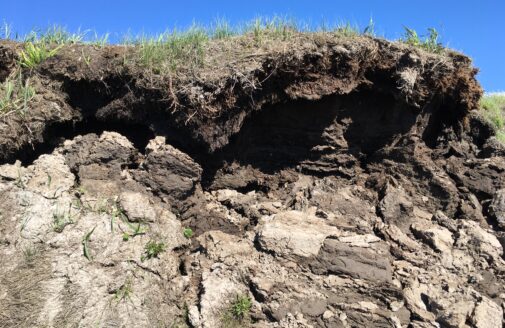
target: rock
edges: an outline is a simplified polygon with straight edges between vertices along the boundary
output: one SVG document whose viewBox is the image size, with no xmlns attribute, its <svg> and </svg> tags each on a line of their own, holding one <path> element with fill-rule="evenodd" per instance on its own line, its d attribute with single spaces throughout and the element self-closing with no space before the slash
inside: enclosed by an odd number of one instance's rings
<svg viewBox="0 0 505 328">
<path fill-rule="evenodd" d="M 192 193 L 196 184 L 201 180 L 202 169 L 190 156 L 165 143 L 165 137 L 157 137 L 151 141 L 146 148 L 146 156 L 144 166 L 145 170 L 136 170 L 133 177 L 138 181 L 148 186 L 153 190 L 167 195 L 173 199 L 185 199 Z"/>
<path fill-rule="evenodd" d="M 370 234 L 365 234 L 363 235 L 357 235 L 343 236 L 338 238 L 339 241 L 348 245 L 348 246 L 355 247 L 362 247 L 364 248 L 373 247 L 371 244 L 381 241 L 382 240 L 378 237 L 374 235 Z"/>
<path fill-rule="evenodd" d="M 310 214 L 298 211 L 289 211 L 273 215 L 264 219 L 264 223 L 258 228 L 257 239 L 259 244 L 262 249 L 272 252 L 280 256 L 288 257 L 293 256 L 308 257 L 317 255 L 327 236 L 338 236 L 340 233 L 337 228 L 326 225 L 324 220 Z"/>
<path fill-rule="evenodd" d="M 390 224 L 394 224 L 403 230 L 407 230 L 410 225 L 411 219 L 413 216 L 414 206 L 404 190 L 392 187 L 389 184 L 385 191 L 385 195 L 379 204 L 379 209 L 380 213 L 383 218 L 385 223 Z"/>
<path fill-rule="evenodd" d="M 502 328 L 503 312 L 502 308 L 498 305 L 489 299 L 484 296 L 481 301 L 477 304 L 475 308 L 471 318 L 471 322 L 475 325 L 476 328 Z"/>
<path fill-rule="evenodd" d="M 375 281 L 387 282 L 391 282 L 391 267 L 388 254 L 375 252 L 367 248 L 357 247 L 351 247 L 347 244 L 331 239 L 326 239 L 323 246 L 314 260 L 310 263 L 310 267 L 313 272 L 320 275 L 333 273 L 334 274 L 346 274 L 356 278 L 367 279 Z"/>
<path fill-rule="evenodd" d="M 42 155 L 27 169 L 28 180 L 26 184 L 26 188 L 31 191 L 38 193 L 44 197 L 53 199 L 57 198 L 74 186 L 75 178 L 69 168 L 65 163 L 65 159 L 62 155 L 56 154 L 51 155 Z"/>
<path fill-rule="evenodd" d="M 156 218 L 156 212 L 154 208 L 150 205 L 150 201 L 147 196 L 137 192 L 122 192 L 119 198 L 120 206 L 124 211 L 129 221 L 134 222 L 154 222 Z"/>
<path fill-rule="evenodd" d="M 200 243 L 210 258 L 216 261 L 227 263 L 228 261 L 241 256 L 253 260 L 251 257 L 253 253 L 253 244 L 247 240 L 242 239 L 236 236 L 219 231 L 209 231 L 198 237 Z M 230 265 L 235 264 L 231 262 Z"/>
<path fill-rule="evenodd" d="M 471 221 L 461 221 L 460 226 L 459 235 L 456 244 L 462 247 L 470 248 L 477 253 L 488 257 L 496 261 L 500 261 L 503 254 L 503 248 L 496 236 L 480 227 L 478 223 Z"/>
<path fill-rule="evenodd" d="M 491 203 L 489 207 L 489 211 L 491 216 L 495 221 L 498 226 L 499 227 L 503 230 L 505 230 L 505 189 L 499 189 L 495 194 Z"/>
<path fill-rule="evenodd" d="M 443 253 L 450 254 L 454 240 L 451 233 L 448 229 L 441 227 L 433 225 L 429 225 L 420 223 L 413 223 L 411 227 L 414 234 L 432 247 L 437 251 Z"/>
<path fill-rule="evenodd" d="M 230 275 L 226 272 L 226 268 L 217 267 L 211 272 L 204 272 L 202 276 L 202 292 L 199 304 L 200 304 L 200 319 L 203 328 L 210 328 L 219 327 L 223 316 L 230 306 L 235 297 L 244 293 L 244 287 L 235 282 Z"/>
<path fill-rule="evenodd" d="M 311 299 L 304 302 L 300 305 L 300 309 L 302 313 L 308 316 L 314 317 L 318 317 L 322 315 L 326 311 L 327 303 L 324 299 Z"/>
<path fill-rule="evenodd" d="M 335 314 L 331 311 L 327 310 L 323 313 L 323 319 L 327 320 L 328 319 L 332 318 L 334 315 Z"/>
<path fill-rule="evenodd" d="M 470 301 L 462 300 L 456 301 L 452 299 L 446 299 L 444 305 L 441 301 L 433 305 L 433 307 L 437 313 L 437 322 L 441 323 L 445 326 L 452 328 L 461 328 L 466 327 L 466 322 L 474 307 L 474 302 Z"/>
<path fill-rule="evenodd" d="M 384 230 L 391 240 L 395 242 L 403 248 L 413 251 L 415 251 L 421 249 L 422 247 L 418 242 L 411 238 L 395 225 L 385 225 Z"/>
<path fill-rule="evenodd" d="M 195 305 L 188 308 L 188 319 L 192 326 L 193 327 L 199 327 L 201 326 L 200 317 L 200 313 L 197 306 Z"/>
<path fill-rule="evenodd" d="M 23 173 L 25 169 L 21 166 L 21 162 L 16 160 L 15 164 L 8 164 L 0 165 L 0 176 L 2 179 L 9 180 L 16 180 L 21 178 L 24 174 L 25 173 Z"/>
</svg>

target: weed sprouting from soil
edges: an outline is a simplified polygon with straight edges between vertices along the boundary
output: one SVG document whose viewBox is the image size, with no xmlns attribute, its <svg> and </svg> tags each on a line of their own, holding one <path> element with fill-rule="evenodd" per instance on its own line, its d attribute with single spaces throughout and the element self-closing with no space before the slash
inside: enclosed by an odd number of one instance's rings
<svg viewBox="0 0 505 328">
<path fill-rule="evenodd" d="M 162 242 L 158 242 L 150 240 L 145 246 L 145 252 L 143 256 L 142 254 L 141 261 L 144 261 L 153 258 L 157 258 L 160 254 L 166 250 L 166 245 Z"/>
<path fill-rule="evenodd" d="M 183 231 L 183 233 L 184 237 L 190 239 L 194 234 L 193 230 L 190 228 L 185 228 Z"/>
<path fill-rule="evenodd" d="M 82 241 L 83 249 L 83 253 L 84 257 L 90 261 L 92 260 L 92 256 L 90 252 L 89 247 L 90 238 L 94 231 L 96 227 L 95 226 L 92 230 L 85 235 Z"/>
<path fill-rule="evenodd" d="M 45 60 L 56 55 L 63 45 L 60 45 L 54 48 L 50 49 L 48 45 L 44 43 L 38 43 L 26 42 L 24 49 L 19 54 L 19 62 L 21 66 L 27 68 L 32 69 L 36 67 Z"/>
<path fill-rule="evenodd" d="M 32 246 L 29 246 L 23 249 L 23 257 L 26 265 L 31 266 L 33 263 L 35 259 L 38 254 L 38 252 L 36 248 Z"/>
<path fill-rule="evenodd" d="M 53 230 L 58 233 L 61 233 L 67 225 L 73 224 L 74 222 L 71 218 L 69 213 L 61 213 L 55 212 L 57 213 L 53 213 Z"/>
<path fill-rule="evenodd" d="M 481 112 L 485 119 L 490 122 L 493 126 L 496 132 L 497 139 L 504 143 L 505 143 L 505 94 L 492 94 L 490 95 L 486 95 L 482 98 L 480 102 Z"/>
<path fill-rule="evenodd" d="M 0 84 L 0 117 L 14 111 L 22 113 L 26 113 L 28 105 L 35 95 L 35 89 L 30 84 L 30 79 L 24 79 L 21 73 L 17 73 L 17 77 L 10 77 Z"/>
<path fill-rule="evenodd" d="M 252 301 L 250 297 L 246 295 L 242 295 L 238 294 L 240 295 L 236 295 L 235 299 L 229 308 L 225 312 L 222 318 L 223 327 L 227 328 L 244 327 L 248 326 L 250 319 L 250 313 L 252 306 Z"/>
<path fill-rule="evenodd" d="M 127 241 L 131 238 L 135 237 L 139 235 L 144 235 L 146 232 L 146 230 L 140 222 L 135 225 L 128 222 L 126 222 L 129 227 L 132 230 L 129 232 L 123 232 L 123 236 L 122 237 L 123 241 Z"/>
<path fill-rule="evenodd" d="M 114 295 L 114 299 L 118 302 L 131 301 L 131 297 L 133 293 L 133 287 L 131 279 L 127 279 L 124 283 L 124 284 L 119 287 L 115 292 Z"/>
<path fill-rule="evenodd" d="M 402 40 L 405 43 L 412 46 L 421 48 L 427 51 L 435 53 L 440 53 L 445 49 L 439 41 L 439 35 L 438 31 L 434 28 L 428 28 L 428 35 L 424 36 L 424 38 L 419 35 L 416 30 L 404 26 L 405 30 L 405 34 Z"/>
</svg>

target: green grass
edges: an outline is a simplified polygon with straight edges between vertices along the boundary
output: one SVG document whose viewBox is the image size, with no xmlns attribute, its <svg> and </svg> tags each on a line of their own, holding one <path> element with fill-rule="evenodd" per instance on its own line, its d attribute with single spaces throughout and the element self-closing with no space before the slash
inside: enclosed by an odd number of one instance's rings
<svg viewBox="0 0 505 328">
<path fill-rule="evenodd" d="M 174 28 L 157 35 L 151 35 L 141 34 L 136 36 L 126 35 L 120 44 L 127 46 L 131 46 L 134 50 L 124 57 L 124 63 L 137 65 L 146 68 L 156 74 L 172 73 L 182 69 L 193 70 L 203 65 L 207 49 L 206 44 L 212 40 L 236 40 L 238 36 L 244 37 L 236 42 L 248 43 L 251 38 L 254 42 L 245 47 L 260 47 L 273 44 L 279 41 L 288 41 L 300 33 L 306 32 L 313 33 L 327 33 L 337 37 L 376 36 L 375 23 L 371 18 L 368 25 L 362 29 L 355 24 L 344 22 L 331 25 L 325 22 L 317 25 L 303 23 L 284 16 L 258 17 L 247 23 L 234 26 L 224 19 L 217 19 L 208 26 L 194 24 L 187 29 Z M 45 30 L 39 30 L 32 32 L 20 39 L 26 43 L 26 48 L 21 56 L 23 66 L 32 68 L 45 59 L 53 55 L 53 51 L 62 45 L 77 44 L 90 44 L 98 46 L 109 44 L 109 34 L 99 36 L 88 31 L 72 33 L 62 27 L 53 26 Z M 433 28 L 428 29 L 428 35 L 422 37 L 413 29 L 405 28 L 405 35 L 400 41 L 433 52 L 440 53 L 444 49 L 439 41 L 439 33 Z M 12 38 L 12 28 L 5 23 L 3 30 L 3 36 Z M 83 54 L 83 58 L 89 67 L 91 58 Z"/>
<path fill-rule="evenodd" d="M 20 72 L 15 78 L 11 77 L 6 79 L 3 83 L 0 84 L 0 117 L 9 113 L 12 111 L 17 111 L 23 113 L 27 113 L 28 105 L 35 95 L 35 90 L 30 84 L 30 80 L 26 78 L 25 80 Z"/>
<path fill-rule="evenodd" d="M 153 37 L 141 36 L 140 38 L 127 41 L 135 46 L 137 50 L 138 57 L 136 61 L 143 66 L 148 68 L 157 73 L 168 71 L 173 71 L 179 66 L 189 64 L 194 67 L 202 65 L 204 52 L 203 46 L 208 41 L 209 37 L 206 31 L 202 28 L 195 25 L 183 33 L 176 30 L 163 33 Z"/>
<path fill-rule="evenodd" d="M 131 297 L 133 294 L 133 287 L 132 283 L 130 279 L 127 279 L 124 283 L 124 284 L 119 287 L 115 292 L 114 295 L 114 299 L 118 302 L 131 301 Z"/>
<path fill-rule="evenodd" d="M 35 259 L 38 254 L 38 252 L 36 248 L 32 246 L 29 246 L 23 249 L 23 257 L 26 265 L 32 265 Z"/>
<path fill-rule="evenodd" d="M 481 112 L 485 119 L 491 123 L 495 129 L 497 138 L 502 142 L 505 143 L 505 94 L 490 94 L 483 97 L 480 102 Z"/>
<path fill-rule="evenodd" d="M 423 37 L 418 34 L 415 30 L 404 26 L 405 32 L 404 36 L 401 41 L 412 46 L 418 47 L 430 52 L 436 53 L 440 53 L 445 49 L 439 41 L 439 35 L 438 31 L 434 28 L 428 28 L 428 34 Z"/>
<path fill-rule="evenodd" d="M 70 216 L 70 213 L 61 213 L 55 212 L 57 213 L 53 213 L 53 231 L 60 233 L 64 230 L 66 226 L 74 223 Z"/>
<path fill-rule="evenodd" d="M 131 238 L 141 235 L 144 235 L 146 232 L 146 230 L 140 222 L 136 225 L 132 224 L 127 221 L 125 221 L 128 226 L 131 230 L 130 232 L 123 232 L 123 236 L 122 237 L 123 241 L 127 241 Z"/>
<path fill-rule="evenodd" d="M 62 48 L 61 44 L 56 47 L 52 48 L 48 45 L 44 43 L 38 43 L 27 42 L 25 45 L 24 50 L 21 50 L 19 54 L 19 62 L 20 66 L 30 69 L 34 68 L 47 59 L 56 55 L 58 51 Z"/>
<path fill-rule="evenodd" d="M 166 250 L 166 246 L 163 242 L 149 241 L 145 246 L 145 252 L 143 256 L 142 254 L 141 261 L 143 261 L 153 258 L 157 258 L 160 254 Z"/>
<path fill-rule="evenodd" d="M 252 306 L 252 301 L 250 297 L 246 295 L 236 295 L 235 299 L 229 308 L 225 312 L 222 319 L 222 323 L 225 328 L 246 327 L 249 325 L 250 319 L 250 313 Z"/>
<path fill-rule="evenodd" d="M 93 228 L 93 229 L 84 236 L 82 240 L 83 250 L 83 254 L 86 259 L 90 261 L 92 260 L 92 256 L 89 249 L 89 244 L 91 236 L 93 233 L 96 227 Z"/>
<path fill-rule="evenodd" d="M 32 31 L 23 37 L 23 41 L 38 44 L 44 44 L 48 45 L 53 44 L 61 45 L 83 43 L 86 33 L 79 30 L 74 33 L 69 32 L 67 29 L 61 26 L 53 25 L 44 30 L 36 30 Z"/>
</svg>

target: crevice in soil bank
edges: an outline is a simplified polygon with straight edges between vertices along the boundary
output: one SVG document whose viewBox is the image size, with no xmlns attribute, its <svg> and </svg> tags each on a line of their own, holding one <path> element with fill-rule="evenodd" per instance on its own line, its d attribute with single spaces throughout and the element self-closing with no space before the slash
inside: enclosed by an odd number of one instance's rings
<svg viewBox="0 0 505 328">
<path fill-rule="evenodd" d="M 137 124 L 130 124 L 122 122 L 100 121 L 91 117 L 78 122 L 56 123 L 46 127 L 43 138 L 46 142 L 23 148 L 16 158 L 20 160 L 24 166 L 29 165 L 41 155 L 51 153 L 66 140 L 71 140 L 77 136 L 92 133 L 99 135 L 105 131 L 116 132 L 128 138 L 139 152 L 144 152 L 145 148 L 149 141 L 155 137 L 154 133 L 145 125 Z"/>
</svg>

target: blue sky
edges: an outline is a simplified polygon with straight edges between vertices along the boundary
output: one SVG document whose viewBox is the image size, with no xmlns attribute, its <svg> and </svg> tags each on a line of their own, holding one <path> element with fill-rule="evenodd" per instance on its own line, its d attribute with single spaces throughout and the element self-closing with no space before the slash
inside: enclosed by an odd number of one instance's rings
<svg viewBox="0 0 505 328">
<path fill-rule="evenodd" d="M 13 29 L 22 35 L 33 28 L 44 28 L 51 24 L 65 25 L 69 30 L 91 29 L 100 34 L 110 32 L 113 38 L 130 31 L 134 33 L 142 32 L 149 33 L 161 32 L 167 28 L 189 26 L 194 21 L 204 24 L 210 23 L 218 17 L 224 17 L 232 23 L 238 23 L 250 20 L 258 16 L 286 15 L 295 19 L 311 23 L 348 21 L 365 27 L 368 23 L 371 16 L 375 22 L 377 32 L 389 38 L 399 38 L 402 34 L 404 25 L 424 32 L 427 27 L 434 27 L 441 32 L 443 42 L 453 48 L 462 51 L 473 58 L 475 66 L 481 68 L 478 78 L 486 91 L 494 91 L 505 90 L 505 39 L 503 35 L 503 24 L 505 13 L 505 0 L 437 0 L 382 1 L 378 0 L 312 1 L 280 0 L 228 1 L 192 0 L 176 1 L 146 0 L 124 1 L 92 0 L 80 1 L 0 0 L 0 19 L 12 25 Z"/>
</svg>

